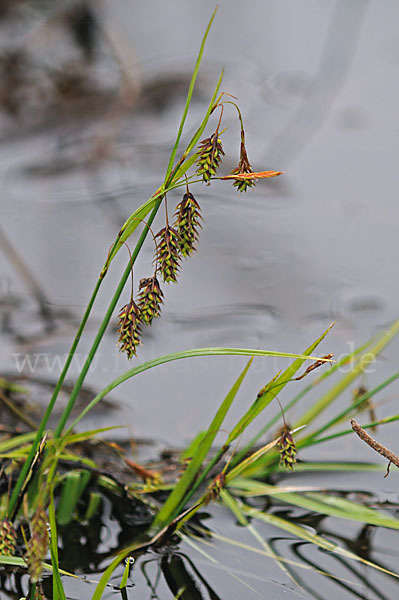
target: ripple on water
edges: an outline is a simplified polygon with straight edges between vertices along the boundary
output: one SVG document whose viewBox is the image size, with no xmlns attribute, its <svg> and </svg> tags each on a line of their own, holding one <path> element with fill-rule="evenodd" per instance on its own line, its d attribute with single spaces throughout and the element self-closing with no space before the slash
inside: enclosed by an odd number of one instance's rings
<svg viewBox="0 0 399 600">
<path fill-rule="evenodd" d="M 395 318 L 396 314 L 392 301 L 389 297 L 378 291 L 361 288 L 351 288 L 338 291 L 330 300 L 330 308 L 333 318 L 339 321 L 343 319 L 353 325 L 361 325 L 382 326 L 391 320 Z"/>
<path fill-rule="evenodd" d="M 243 345 L 247 344 L 256 347 L 261 345 L 268 335 L 275 331 L 278 317 L 276 309 L 268 305 L 254 304 L 234 304 L 222 306 L 210 306 L 185 314 L 180 312 L 169 316 L 169 321 L 187 331 L 189 329 L 190 337 L 195 336 L 197 346 L 237 346 L 237 340 L 241 339 Z"/>
</svg>

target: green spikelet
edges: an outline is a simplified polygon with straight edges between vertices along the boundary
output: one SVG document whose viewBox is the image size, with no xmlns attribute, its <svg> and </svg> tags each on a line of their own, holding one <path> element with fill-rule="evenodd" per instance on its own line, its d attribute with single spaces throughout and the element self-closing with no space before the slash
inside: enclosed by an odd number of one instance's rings
<svg viewBox="0 0 399 600">
<path fill-rule="evenodd" d="M 117 330 L 119 335 L 118 341 L 120 352 L 126 353 L 129 360 L 136 356 L 136 349 L 140 343 L 140 337 L 141 333 L 140 324 L 141 313 L 139 308 L 133 300 L 132 300 L 120 310 L 118 320 L 118 326 Z"/>
<path fill-rule="evenodd" d="M 240 152 L 240 159 L 238 165 L 230 174 L 237 174 L 241 175 L 245 174 L 254 173 L 249 162 L 246 150 L 243 132 L 242 133 L 242 138 Z M 232 185 L 237 188 L 238 191 L 242 192 L 246 192 L 248 188 L 255 187 L 256 181 L 252 179 L 236 179 Z"/>
<path fill-rule="evenodd" d="M 155 238 L 159 238 L 158 246 L 157 247 L 156 260 L 158 264 L 158 268 L 161 273 L 164 282 L 177 282 L 177 276 L 180 266 L 181 259 L 180 246 L 180 239 L 178 234 L 175 229 L 167 225 L 156 234 Z"/>
<path fill-rule="evenodd" d="M 175 226 L 179 236 L 179 243 L 181 254 L 186 257 L 190 255 L 195 249 L 195 245 L 199 237 L 198 229 L 202 227 L 200 221 L 202 219 L 200 211 L 200 207 L 198 203 L 190 192 L 187 192 L 183 197 L 182 201 L 177 205 L 175 215 L 176 219 Z"/>
<path fill-rule="evenodd" d="M 204 182 L 209 184 L 211 177 L 215 176 L 222 160 L 224 153 L 221 140 L 218 136 L 218 132 L 215 132 L 211 137 L 207 138 L 200 142 L 200 154 L 197 163 L 197 175 L 202 176 Z"/>
<path fill-rule="evenodd" d="M 40 578 L 42 570 L 42 564 L 47 554 L 49 542 L 49 539 L 47 527 L 47 515 L 42 507 L 38 507 L 30 523 L 31 537 L 27 544 L 27 548 L 25 556 L 32 584 L 33 583 L 37 582 Z"/>
<path fill-rule="evenodd" d="M 280 452 L 280 466 L 284 466 L 288 470 L 293 470 L 294 466 L 296 463 L 296 458 L 297 450 L 296 446 L 295 441 L 290 431 L 285 426 L 284 431 L 277 442 Z"/>
<path fill-rule="evenodd" d="M 141 321 L 147 325 L 151 324 L 153 319 L 160 316 L 161 309 L 161 305 L 163 302 L 163 294 L 160 288 L 158 280 L 155 275 L 154 277 L 140 279 L 139 288 L 139 292 L 138 305 L 141 316 Z"/>
<path fill-rule="evenodd" d="M 12 523 L 6 519 L 5 519 L 0 522 L 0 554 L 4 556 L 13 556 L 15 552 L 16 542 L 16 537 L 17 538 L 15 529 Z"/>
</svg>

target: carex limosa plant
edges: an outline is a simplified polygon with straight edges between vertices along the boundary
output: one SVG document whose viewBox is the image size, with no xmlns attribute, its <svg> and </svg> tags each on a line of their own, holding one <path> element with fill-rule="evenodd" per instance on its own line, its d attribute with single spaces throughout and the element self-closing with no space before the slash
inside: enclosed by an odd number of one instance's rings
<svg viewBox="0 0 399 600">
<path fill-rule="evenodd" d="M 218 176 L 216 172 L 220 167 L 224 150 L 221 144 L 220 135 L 225 95 L 220 90 L 223 72 L 219 78 L 201 123 L 179 158 L 176 158 L 204 50 L 205 42 L 217 10 L 215 10 L 205 32 L 193 73 L 185 106 L 163 182 L 147 201 L 134 211 L 122 227 L 108 253 L 57 383 L 15 484 L 12 489 L 7 508 L 7 516 L 13 519 L 21 503 L 21 492 L 45 433 L 46 427 L 80 341 L 103 281 L 116 255 L 125 243 L 130 239 L 141 224 L 143 228 L 133 249 L 128 263 L 116 288 L 90 349 L 54 431 L 55 443 L 62 445 L 66 425 L 99 346 L 117 307 L 121 295 L 161 205 L 171 191 L 186 187 L 186 192 L 176 209 L 176 222 L 170 226 L 167 216 L 165 226 L 154 236 L 156 243 L 156 261 L 155 273 L 145 279 L 140 286 L 138 298 L 134 298 L 133 293 L 120 310 L 118 324 L 118 344 L 130 360 L 136 356 L 142 327 L 160 315 L 160 307 L 164 299 L 164 293 L 160 288 L 159 281 L 176 282 L 178 271 L 182 265 L 182 258 L 191 254 L 198 239 L 199 221 L 199 204 L 188 187 L 202 181 L 209 184 L 215 179 L 229 179 L 232 175 Z M 220 110 L 216 128 L 205 144 L 203 133 L 216 109 Z M 251 180 L 279 175 L 279 170 L 248 174 Z M 56 463 L 60 454 L 60 449 L 52 453 L 53 467 L 50 471 L 50 479 L 56 475 Z M 195 355 L 215 352 L 205 349 Z M 246 173 L 234 176 L 246 179 Z M 227 349 L 219 349 L 220 353 L 226 353 Z M 242 352 L 234 349 L 234 353 Z"/>
<path fill-rule="evenodd" d="M 201 123 L 179 158 L 176 159 L 187 114 L 212 17 L 205 35 L 194 71 L 182 119 L 163 182 L 149 199 L 130 216 L 120 230 L 108 254 L 53 395 L 31 445 L 7 505 L 6 523 L 12 522 L 17 516 L 29 470 L 32 466 L 50 416 L 103 280 L 120 248 L 130 241 L 139 226 L 143 227 L 96 335 L 94 341 L 49 443 L 41 468 L 46 474 L 46 488 L 41 499 L 40 511 L 32 522 L 32 546 L 45 549 L 45 538 L 42 526 L 50 496 L 57 481 L 57 464 L 72 435 L 72 430 L 95 404 L 113 389 L 128 379 L 156 365 L 192 356 L 216 355 L 275 356 L 296 358 L 288 374 L 290 381 L 306 359 L 318 360 L 324 364 L 329 359 L 313 357 L 312 353 L 325 334 L 301 355 L 289 353 L 237 348 L 205 348 L 174 353 L 135 366 L 113 381 L 97 395 L 68 428 L 66 426 L 80 390 L 102 339 L 112 319 L 128 279 L 132 276 L 132 285 L 128 301 L 119 311 L 117 344 L 130 361 L 136 357 L 144 325 L 150 325 L 160 314 L 167 295 L 161 284 L 175 283 L 184 264 L 183 259 L 191 256 L 196 248 L 202 219 L 200 205 L 206 197 L 207 188 L 214 180 L 231 181 L 238 192 L 244 192 L 253 187 L 258 179 L 276 177 L 281 171 L 253 171 L 248 158 L 243 120 L 238 104 L 227 99 L 230 95 L 220 92 L 220 77 Z M 177 518 L 209 471 L 207 467 L 202 470 L 202 462 L 206 457 L 216 434 L 241 382 L 242 378 L 227 398 L 222 411 L 217 413 L 194 458 L 183 472 L 180 480 L 155 518 L 155 527 L 162 528 Z M 222 146 L 221 135 L 222 120 L 226 105 L 233 105 L 237 111 L 240 129 L 239 161 L 237 167 L 227 175 L 220 174 L 226 149 Z M 222 455 L 270 402 L 287 381 L 286 372 L 283 379 L 276 376 L 234 427 L 222 449 Z M 139 282 L 138 296 L 134 296 L 133 269 L 150 231 L 155 245 L 155 258 L 148 275 Z M 295 443 L 287 426 L 282 437 L 274 446 L 280 446 L 282 461 L 290 469 L 295 463 Z M 248 463 L 232 464 L 230 470 L 215 477 L 211 497 L 220 498 L 225 487 Z M 170 199 L 174 190 L 184 191 L 174 211 L 174 220 L 170 224 L 166 197 Z M 155 235 L 150 228 L 163 203 L 165 210 L 165 223 Z M 34 582 L 39 576 L 38 565 L 31 550 L 31 569 Z M 217 123 L 211 128 L 212 134 L 203 139 L 205 129 L 212 119 L 212 115 L 218 115 Z M 203 184 L 201 193 L 194 195 L 194 186 Z M 8 540 L 6 529 L 4 540 Z"/>
</svg>

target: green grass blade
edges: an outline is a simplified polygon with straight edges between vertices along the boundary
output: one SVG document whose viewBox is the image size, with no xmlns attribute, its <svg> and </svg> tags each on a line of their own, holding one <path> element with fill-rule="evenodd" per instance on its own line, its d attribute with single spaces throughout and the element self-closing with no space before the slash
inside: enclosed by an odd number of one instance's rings
<svg viewBox="0 0 399 600">
<path fill-rule="evenodd" d="M 0 565 L 11 566 L 15 566 L 19 567 L 26 568 L 26 563 L 24 559 L 19 557 L 12 556 L 0 555 Z"/>
<path fill-rule="evenodd" d="M 306 444 L 307 447 L 313 445 L 325 442 L 347 435 L 353 434 L 353 428 L 348 428 L 348 429 L 320 438 L 319 437 L 310 439 Z M 398 421 L 399 419 L 399 415 L 394 415 L 375 421 L 371 422 L 362 426 L 363 429 L 375 428 L 375 427 Z"/>
<path fill-rule="evenodd" d="M 275 552 L 272 550 L 261 549 L 238 540 L 223 535 L 213 531 L 211 536 L 216 540 L 225 543 L 229 545 L 243 550 L 270 558 L 274 558 Z M 342 580 L 342 577 L 335 576 L 325 571 L 318 569 L 303 562 L 300 562 L 278 555 L 279 562 L 315 573 L 335 579 L 339 579 Z M 197 528 L 204 536 L 208 535 L 208 531 L 201 528 Z M 192 536 L 201 543 L 204 543 L 204 539 L 198 537 Z M 348 580 L 347 579 L 348 583 L 353 583 Z"/>
<path fill-rule="evenodd" d="M 220 495 L 222 501 L 231 511 L 241 526 L 245 526 L 247 529 L 260 545 L 264 551 L 266 551 L 275 561 L 279 567 L 294 583 L 300 587 L 298 583 L 285 565 L 282 559 L 270 546 L 263 538 L 252 524 L 249 522 L 241 511 L 237 502 L 233 497 L 226 489 L 222 489 Z"/>
<path fill-rule="evenodd" d="M 318 385 L 332 375 L 356 356 L 362 352 L 372 344 L 376 336 L 373 336 L 370 340 L 350 353 L 344 356 L 331 367 L 324 371 L 300 392 L 290 401 L 284 405 L 284 410 L 286 414 L 292 408 L 305 396 Z M 280 411 L 273 418 L 268 421 L 266 425 L 262 429 L 262 435 L 264 435 L 273 427 L 278 423 L 281 418 Z"/>
<path fill-rule="evenodd" d="M 242 510 L 245 515 L 281 529 L 297 537 L 328 551 L 354 560 L 399 579 L 399 575 L 388 570 L 345 549 L 338 545 L 331 542 L 316 534 L 311 533 L 308 529 L 300 525 L 288 521 L 276 515 L 260 511 L 247 505 L 243 505 Z"/>
<path fill-rule="evenodd" d="M 133 233 L 140 225 L 143 226 L 143 221 L 160 200 L 165 192 L 161 189 L 156 192 L 153 196 L 132 213 L 123 225 L 112 248 L 109 253 L 102 272 L 102 277 L 108 269 L 110 264 L 122 246 L 123 246 Z"/>
<path fill-rule="evenodd" d="M 36 433 L 34 432 L 18 435 L 0 442 L 0 453 L 5 453 L 11 450 L 20 446 L 21 447 L 25 446 L 34 440 Z"/>
<path fill-rule="evenodd" d="M 227 473 L 226 478 L 226 483 L 230 483 L 237 477 L 242 475 L 249 470 L 254 463 L 255 463 L 267 453 L 275 447 L 277 440 L 275 440 L 264 446 L 240 462 L 236 465 Z"/>
<path fill-rule="evenodd" d="M 93 438 L 97 435 L 101 433 L 108 432 L 117 429 L 125 428 L 125 425 L 115 425 L 117 426 L 112 426 L 95 429 L 77 433 L 70 435 L 65 438 L 65 446 L 80 443 L 84 441 L 89 440 Z"/>
<path fill-rule="evenodd" d="M 295 424 L 293 428 L 309 424 L 329 406 L 339 395 L 343 393 L 352 382 L 374 361 L 377 356 L 387 345 L 399 331 L 399 321 L 395 321 L 389 329 L 381 335 L 377 342 L 366 352 L 361 355 L 350 372 L 346 374 L 343 378 L 316 402 Z"/>
<path fill-rule="evenodd" d="M 304 440 L 298 442 L 299 445 L 306 445 L 309 438 L 312 440 L 343 420 L 346 416 L 352 415 L 357 406 L 361 405 L 364 401 L 370 398 L 399 378 L 399 372 L 393 375 L 377 386 L 372 390 L 363 395 L 355 402 L 354 402 L 328 422 L 312 433 Z"/>
<path fill-rule="evenodd" d="M 83 470 L 73 470 L 65 475 L 62 481 L 62 488 L 57 510 L 57 520 L 60 525 L 67 525 L 72 519 L 78 503 L 89 481 L 91 476 L 90 472 Z"/>
<path fill-rule="evenodd" d="M 386 471 L 386 466 L 375 463 L 355 462 L 319 462 L 313 461 L 309 462 L 297 463 L 295 467 L 295 472 L 349 472 L 377 472 Z M 272 469 L 273 472 L 279 470 L 277 464 L 276 467 Z"/>
<path fill-rule="evenodd" d="M 23 486 L 30 467 L 31 462 L 40 445 L 47 424 L 52 412 L 66 376 L 89 317 L 102 282 L 101 276 L 97 281 L 86 309 L 81 322 L 79 326 L 64 365 L 44 414 L 37 430 L 36 435 L 28 456 L 20 471 L 17 482 L 14 487 L 10 499 L 8 508 L 10 517 L 12 517 L 18 498 L 20 492 Z"/>
<path fill-rule="evenodd" d="M 294 376 L 304 363 L 304 357 L 312 354 L 334 325 L 333 322 L 327 329 L 304 353 L 303 357 L 299 357 L 277 378 L 272 386 L 267 388 L 265 393 L 258 399 L 254 403 L 243 417 L 239 421 L 230 434 L 229 439 L 230 442 L 237 438 L 244 430 L 264 409 L 281 391 Z M 232 464 L 236 464 L 258 441 L 265 434 L 265 428 L 262 428 L 246 445 L 237 455 Z"/>
<path fill-rule="evenodd" d="M 180 537 L 182 538 L 185 543 L 194 549 L 200 554 L 205 557 L 208 561 L 216 565 L 221 569 L 227 573 L 234 579 L 246 588 L 252 592 L 256 594 L 256 590 L 235 573 L 232 569 L 225 565 L 224 565 L 195 543 L 194 539 L 198 541 L 204 545 L 203 539 L 197 539 L 195 536 L 191 535 L 190 536 L 184 535 L 179 532 Z"/>
<path fill-rule="evenodd" d="M 2 377 L 0 377 L 0 388 L 7 392 L 25 395 L 28 395 L 29 393 L 28 389 L 20 385 L 10 381 Z"/>
<path fill-rule="evenodd" d="M 250 497 L 263 496 L 271 496 L 279 499 L 283 502 L 290 504 L 318 513 L 349 520 L 358 521 L 362 523 L 395 529 L 399 529 L 399 520 L 388 516 L 373 508 L 368 507 L 356 502 L 347 500 L 343 498 L 319 492 L 309 491 L 302 491 L 298 493 L 294 491 L 279 491 L 279 487 L 248 479 L 241 479 L 237 484 L 240 490 L 239 494 Z"/>
<path fill-rule="evenodd" d="M 54 433 L 55 438 L 61 437 L 63 430 L 72 411 L 80 391 L 98 348 L 108 326 L 120 297 L 127 281 L 131 275 L 131 270 L 140 252 L 148 233 L 148 228 L 144 228 L 131 255 L 130 259 L 121 278 L 105 314 L 88 354 L 80 373 L 77 379 L 68 401 L 60 417 Z M 158 200 L 153 209 L 147 221 L 150 227 L 160 206 L 161 200 Z"/>
<path fill-rule="evenodd" d="M 73 429 L 90 410 L 111 391 L 129 379 L 147 370 L 160 365 L 177 360 L 194 357 L 211 356 L 263 356 L 293 358 L 298 359 L 301 364 L 306 360 L 318 360 L 318 358 L 307 354 L 303 355 L 272 351 L 253 349 L 223 348 L 217 347 L 215 348 L 203 348 L 184 351 L 165 355 L 143 363 L 121 375 L 114 380 L 99 393 L 89 404 L 75 420 L 64 435 L 69 434 Z"/>
<path fill-rule="evenodd" d="M 125 558 L 125 566 L 123 574 L 120 585 L 119 584 L 119 589 L 123 589 L 126 588 L 130 571 L 131 564 L 130 561 L 130 557 Z M 134 563 L 134 558 L 133 561 Z"/>
<path fill-rule="evenodd" d="M 218 6 L 216 6 L 207 27 L 203 37 L 197 59 L 191 79 L 187 97 L 176 140 L 172 151 L 167 169 L 165 180 L 166 184 L 172 171 L 176 154 L 184 126 L 191 101 L 193 92 L 199 69 L 201 63 L 206 41 L 214 19 L 218 10 Z"/>
<path fill-rule="evenodd" d="M 251 365 L 253 359 L 251 358 L 239 376 L 221 404 L 214 417 L 204 437 L 197 450 L 182 476 L 156 517 L 154 523 L 154 527 L 162 527 L 173 519 L 179 510 L 189 488 L 192 483 L 198 474 L 200 469 L 225 418 Z"/>
<path fill-rule="evenodd" d="M 187 459 L 191 460 L 194 454 L 197 452 L 205 437 L 207 432 L 205 431 L 200 431 L 194 438 L 190 443 L 188 447 L 181 453 L 179 458 L 181 462 Z"/>
</svg>

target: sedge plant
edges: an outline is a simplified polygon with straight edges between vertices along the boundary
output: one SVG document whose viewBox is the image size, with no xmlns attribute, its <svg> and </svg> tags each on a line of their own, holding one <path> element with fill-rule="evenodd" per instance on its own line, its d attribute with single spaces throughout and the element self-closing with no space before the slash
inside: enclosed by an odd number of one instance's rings
<svg viewBox="0 0 399 600">
<path fill-rule="evenodd" d="M 32 597 L 36 594 L 43 567 L 53 571 L 54 598 L 65 598 L 57 547 L 57 525 L 69 524 L 80 499 L 89 485 L 90 471 L 97 468 L 94 460 L 75 455 L 74 446 L 110 429 L 76 433 L 75 429 L 89 411 L 119 385 L 147 370 L 172 361 L 218 355 L 247 356 L 249 361 L 221 403 L 206 430 L 197 436 L 186 453 L 190 459 L 176 482 L 170 485 L 154 479 L 151 485 L 132 483 L 128 488 L 131 495 L 164 493 L 164 502 L 150 502 L 154 515 L 146 543 L 134 541 L 116 554 L 102 575 L 92 598 L 99 600 L 113 572 L 124 565 L 120 588 L 124 590 L 136 556 L 153 543 L 165 542 L 172 532 L 187 540 L 186 523 L 198 510 L 212 502 L 222 502 L 237 520 L 251 532 L 255 541 L 281 565 L 283 560 L 269 549 L 251 522 L 265 522 L 348 559 L 362 562 L 392 576 L 388 569 L 364 559 L 288 520 L 253 508 L 245 498 L 263 495 L 279 501 L 329 515 L 399 529 L 399 521 L 371 508 L 317 491 L 302 493 L 269 482 L 270 476 L 283 467 L 296 468 L 297 454 L 301 449 L 348 435 L 348 428 L 335 430 L 376 394 L 399 377 L 394 375 L 374 389 L 360 394 L 350 406 L 322 425 L 313 423 L 359 377 L 399 330 L 395 322 L 388 331 L 334 364 L 331 353 L 321 358 L 314 354 L 331 326 L 301 354 L 237 348 L 202 348 L 170 354 L 133 366 L 111 382 L 70 422 L 77 398 L 101 342 L 119 305 L 125 287 L 132 277 L 130 298 L 119 310 L 117 344 L 128 360 L 135 361 L 140 348 L 142 331 L 161 315 L 162 306 L 167 300 L 167 285 L 178 282 L 179 271 L 196 248 L 202 224 L 200 204 L 194 189 L 197 184 L 208 186 L 215 178 L 231 184 L 239 194 L 253 188 L 258 180 L 277 177 L 282 171 L 253 171 L 247 152 L 242 114 L 235 98 L 221 91 L 222 71 L 202 120 L 186 147 L 181 151 L 182 136 L 207 38 L 215 15 L 215 10 L 206 29 L 193 72 L 182 117 L 163 181 L 149 199 L 132 213 L 120 230 L 108 252 L 62 371 L 42 419 L 36 431 L 0 441 L 0 456 L 7 464 L 5 471 L 10 480 L 10 493 L 3 497 L 0 530 L 0 550 L 4 564 L 25 565 L 30 575 Z M 48 423 L 103 282 L 119 249 L 133 242 L 140 227 L 140 233 L 99 327 L 84 364 L 54 431 L 48 431 Z M 249 407 L 229 432 L 223 445 L 214 452 L 214 441 L 256 356 L 275 356 L 295 359 L 288 367 L 271 378 L 258 393 Z M 284 429 L 277 433 L 274 429 L 276 418 L 270 419 L 250 440 L 239 446 L 242 437 L 284 389 L 329 362 L 330 367 L 285 405 Z M 224 110 L 232 106 L 237 112 L 240 132 L 239 163 L 229 175 L 221 173 L 224 154 L 222 125 Z M 290 425 L 289 411 L 319 383 L 339 373 L 339 366 L 353 360 L 351 371 L 333 384 L 301 418 Z M 138 294 L 134 295 L 134 266 L 149 235 L 154 248 L 154 259 L 147 276 L 138 283 Z M 26 553 L 17 557 L 16 542 L 18 522 L 26 516 L 30 522 L 30 532 L 25 531 Z M 173 211 L 169 212 L 168 193 L 178 188 L 183 196 Z M 87 510 L 87 519 L 99 509 L 99 492 L 93 492 Z M 79 463 L 79 469 L 65 475 L 59 468 L 60 460 Z M 165 210 L 165 224 L 157 233 L 152 230 L 155 215 Z M 202 137 L 215 116 L 216 120 L 208 137 Z M 12 477 L 13 464 L 21 467 L 15 481 Z M 103 475 L 97 479 L 103 485 L 113 484 Z M 337 470 L 350 469 L 350 464 L 335 464 Z M 57 486 L 60 491 L 57 507 L 53 496 Z M 383 422 L 391 422 L 399 417 L 394 415 Z M 314 361 L 307 368 L 304 361 Z M 50 553 L 51 565 L 45 562 Z M 375 420 L 365 428 L 378 424 Z"/>
</svg>

